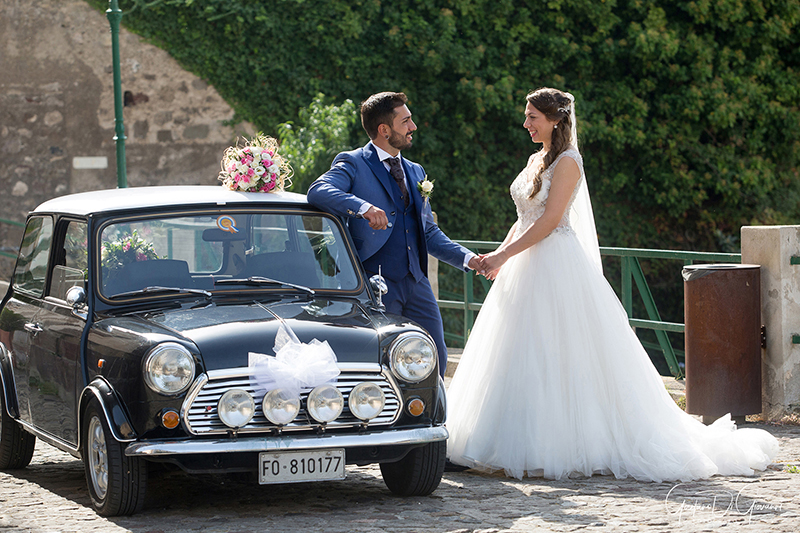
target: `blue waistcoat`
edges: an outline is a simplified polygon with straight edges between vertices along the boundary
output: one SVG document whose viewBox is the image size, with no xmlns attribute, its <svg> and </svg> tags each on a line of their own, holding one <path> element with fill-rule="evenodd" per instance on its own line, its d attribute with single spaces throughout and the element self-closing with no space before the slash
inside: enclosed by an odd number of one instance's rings
<svg viewBox="0 0 800 533">
<path fill-rule="evenodd" d="M 426 276 L 421 267 L 419 242 L 420 234 L 419 223 L 414 203 L 414 194 L 409 194 L 409 206 L 406 208 L 402 199 L 399 187 L 393 178 L 390 178 L 396 210 L 403 215 L 397 217 L 392 227 L 385 230 L 391 232 L 388 240 L 376 253 L 363 262 L 364 267 L 367 272 L 377 273 L 380 264 L 382 276 L 394 281 L 400 281 L 410 273 L 417 282 Z"/>
</svg>

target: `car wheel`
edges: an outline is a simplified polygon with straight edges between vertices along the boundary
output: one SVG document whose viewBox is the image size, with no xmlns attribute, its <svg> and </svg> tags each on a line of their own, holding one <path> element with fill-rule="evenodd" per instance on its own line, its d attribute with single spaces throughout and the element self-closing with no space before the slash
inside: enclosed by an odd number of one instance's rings
<svg viewBox="0 0 800 533">
<path fill-rule="evenodd" d="M 9 416 L 6 410 L 3 396 L 2 387 L 0 387 L 0 469 L 20 469 L 26 467 L 30 462 L 33 455 L 36 438 L 31 434 L 25 431 L 19 423 Z"/>
<path fill-rule="evenodd" d="M 83 451 L 82 455 L 89 491 L 93 506 L 99 515 L 106 516 L 129 515 L 141 509 L 144 500 L 147 478 L 147 464 L 139 458 L 126 457 L 124 453 L 124 444 L 118 442 L 113 436 L 96 400 L 92 400 L 86 412 L 83 425 Z"/>
<path fill-rule="evenodd" d="M 389 463 L 381 463 L 380 467 L 385 484 L 393 493 L 403 496 L 422 496 L 430 494 L 439 486 L 444 470 L 446 451 L 446 441 L 436 441 L 412 450 L 400 461 Z"/>
</svg>

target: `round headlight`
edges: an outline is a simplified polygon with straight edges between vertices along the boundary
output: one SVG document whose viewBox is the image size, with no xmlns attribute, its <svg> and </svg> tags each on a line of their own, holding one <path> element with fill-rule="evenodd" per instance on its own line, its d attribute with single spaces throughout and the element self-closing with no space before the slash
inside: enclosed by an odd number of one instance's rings
<svg viewBox="0 0 800 533">
<path fill-rule="evenodd" d="M 368 382 L 363 382 L 354 387 L 349 395 L 348 404 L 350 411 L 357 417 L 362 420 L 369 420 L 379 415 L 383 410 L 385 403 L 385 396 L 381 388 L 374 383 Z"/>
<path fill-rule="evenodd" d="M 247 391 L 240 389 L 231 389 L 224 393 L 218 402 L 217 409 L 219 417 L 224 424 L 232 428 L 240 428 L 246 425 L 253 417 L 255 413 L 255 403 L 252 397 Z"/>
<path fill-rule="evenodd" d="M 307 399 L 307 408 L 310 415 L 319 422 L 329 422 L 336 419 L 342 413 L 344 405 L 344 400 L 340 391 L 335 387 L 331 385 L 321 385 L 312 390 Z"/>
<path fill-rule="evenodd" d="M 420 333 L 409 333 L 400 336 L 391 347 L 390 354 L 391 367 L 396 376 L 408 382 L 419 382 L 426 378 L 433 372 L 438 358 L 436 346 L 428 337 Z"/>
<path fill-rule="evenodd" d="M 268 392 L 263 399 L 262 408 L 264 414 L 267 419 L 274 424 L 279 425 L 286 425 L 295 419 L 300 409 L 300 398 L 295 395 L 290 393 L 283 389 L 275 389 Z"/>
<path fill-rule="evenodd" d="M 190 385 L 195 375 L 195 365 L 193 357 L 186 348 L 176 343 L 163 343 L 152 349 L 144 359 L 144 375 L 145 381 L 149 387 L 160 394 L 175 395 L 185 391 Z"/>
</svg>

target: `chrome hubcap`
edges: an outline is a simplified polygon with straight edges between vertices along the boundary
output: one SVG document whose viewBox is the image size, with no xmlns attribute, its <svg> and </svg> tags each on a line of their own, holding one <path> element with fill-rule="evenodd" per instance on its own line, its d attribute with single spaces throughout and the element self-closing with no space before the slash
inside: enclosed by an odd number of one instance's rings
<svg viewBox="0 0 800 533">
<path fill-rule="evenodd" d="M 89 426 L 87 447 L 88 451 L 89 471 L 92 484 L 96 494 L 99 499 L 105 498 L 108 485 L 108 458 L 104 433 L 102 425 L 100 421 L 97 417 L 92 417 Z"/>
</svg>

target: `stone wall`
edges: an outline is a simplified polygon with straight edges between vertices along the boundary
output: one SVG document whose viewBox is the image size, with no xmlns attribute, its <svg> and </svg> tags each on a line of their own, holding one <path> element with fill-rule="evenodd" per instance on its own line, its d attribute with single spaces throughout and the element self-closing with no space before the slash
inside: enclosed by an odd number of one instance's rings
<svg viewBox="0 0 800 533">
<path fill-rule="evenodd" d="M 117 187 L 114 133 L 114 106 L 110 25 L 106 17 L 81 0 L 0 0 L 0 218 L 23 221 L 29 211 L 48 198 L 76 192 Z M 168 54 L 123 29 L 120 34 L 122 81 L 126 104 L 124 110 L 128 182 L 129 187 L 163 184 L 215 184 L 223 149 L 233 143 L 237 134 L 253 134 L 253 129 L 248 123 L 232 128 L 223 124 L 233 117 L 233 111 L 210 85 L 182 69 Z M 0 222 L 0 246 L 15 247 L 20 243 L 21 229 Z M 8 279 L 13 265 L 11 260 L 0 256 L 0 279 Z"/>
</svg>

